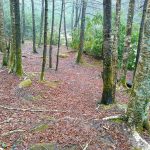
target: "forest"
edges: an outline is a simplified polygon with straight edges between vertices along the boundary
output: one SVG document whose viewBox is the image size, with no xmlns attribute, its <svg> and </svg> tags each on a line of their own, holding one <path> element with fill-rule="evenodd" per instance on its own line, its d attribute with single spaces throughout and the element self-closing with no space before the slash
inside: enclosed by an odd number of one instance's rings
<svg viewBox="0 0 150 150">
<path fill-rule="evenodd" d="M 0 0 L 0 150 L 150 150 L 150 124 L 149 120 L 150 94 L 150 0 Z"/>
</svg>

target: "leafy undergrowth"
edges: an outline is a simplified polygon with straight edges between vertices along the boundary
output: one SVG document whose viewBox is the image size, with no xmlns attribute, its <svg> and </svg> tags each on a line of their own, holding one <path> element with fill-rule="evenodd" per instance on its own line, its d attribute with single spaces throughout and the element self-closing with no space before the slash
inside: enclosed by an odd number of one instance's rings
<svg viewBox="0 0 150 150">
<path fill-rule="evenodd" d="M 122 123 L 121 124 L 116 122 L 101 120 L 105 117 L 124 113 L 124 110 L 119 109 L 115 104 L 109 107 L 100 106 L 99 109 L 96 104 L 98 100 L 100 100 L 102 92 L 102 80 L 101 75 L 102 67 L 102 63 L 87 56 L 84 56 L 85 63 L 81 65 L 75 65 L 75 58 L 76 54 L 73 52 L 69 52 L 63 47 L 61 47 L 61 53 L 67 53 L 68 57 L 60 58 L 59 70 L 56 73 L 54 69 L 49 69 L 47 64 L 45 78 L 45 82 L 40 82 L 39 80 L 41 68 L 42 56 L 42 49 L 38 49 L 39 54 L 32 54 L 32 44 L 29 42 L 23 46 L 23 57 L 24 70 L 25 74 L 25 79 L 31 79 L 33 84 L 28 87 L 20 89 L 18 85 L 24 80 L 18 78 L 12 74 L 8 74 L 8 70 L 4 68 L 0 70 L 0 142 L 1 146 L 5 146 L 6 149 L 25 150 L 29 149 L 33 144 L 42 143 L 54 143 L 62 149 L 66 150 L 67 148 L 71 150 L 71 147 L 77 150 L 87 149 L 90 150 L 111 150 L 115 149 L 122 150 L 128 150 L 132 148 L 128 139 L 129 134 L 126 129 L 126 125 Z M 117 93 L 117 101 L 121 104 L 126 104 L 128 100 L 128 96 L 122 91 Z M 54 52 L 53 67 L 55 67 L 56 49 L 54 46 Z"/>
</svg>

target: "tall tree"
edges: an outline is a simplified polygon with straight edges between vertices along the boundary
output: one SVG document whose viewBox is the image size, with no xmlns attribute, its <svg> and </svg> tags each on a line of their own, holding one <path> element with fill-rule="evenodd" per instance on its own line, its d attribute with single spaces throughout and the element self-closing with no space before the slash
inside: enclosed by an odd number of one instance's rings
<svg viewBox="0 0 150 150">
<path fill-rule="evenodd" d="M 44 0 L 42 0 L 42 4 L 41 13 L 41 18 L 40 27 L 40 31 L 39 40 L 38 47 L 40 47 L 41 43 L 43 30 L 43 26 L 44 14 Z"/>
<path fill-rule="evenodd" d="M 7 66 L 8 61 L 7 60 L 7 55 L 5 43 L 5 39 L 4 26 L 4 20 L 3 5 L 3 0 L 0 0 L 0 51 L 3 52 L 3 59 L 2 64 L 3 66 Z"/>
<path fill-rule="evenodd" d="M 21 33 L 20 16 L 20 11 L 19 0 L 10 0 L 11 17 L 12 31 L 11 50 L 10 61 L 9 66 L 10 64 L 10 71 L 16 73 L 17 76 L 22 76 L 23 72 L 22 65 L 22 61 L 21 44 Z"/>
<path fill-rule="evenodd" d="M 74 29 L 78 28 L 77 27 L 78 22 L 78 18 L 79 6 L 79 0 L 76 0 L 75 5 L 75 16 Z"/>
<path fill-rule="evenodd" d="M 64 8 L 64 0 L 62 0 L 61 11 L 60 22 L 59 26 L 59 30 L 58 43 L 57 55 L 56 62 L 56 72 L 58 70 L 59 60 L 60 44 L 60 38 L 61 32 L 62 20 Z"/>
<path fill-rule="evenodd" d="M 74 8 L 75 2 L 74 0 L 73 0 L 72 7 L 71 22 L 71 27 L 72 37 L 73 35 L 73 30 L 74 26 L 73 28 L 74 22 L 74 14 L 75 6 Z"/>
<path fill-rule="evenodd" d="M 49 54 L 49 68 L 52 68 L 52 50 L 53 40 L 54 28 L 55 14 L 55 0 L 52 0 L 52 4 L 53 2 L 52 7 L 52 19 L 51 30 L 50 41 Z"/>
<path fill-rule="evenodd" d="M 112 28 L 111 21 L 112 17 L 111 6 L 112 1 L 110 0 L 103 0 L 103 11 L 104 9 L 103 18 L 103 91 L 101 103 L 104 104 L 110 104 L 114 103 L 113 94 L 113 79 L 112 62 L 112 41 L 111 37 L 112 33 Z"/>
<path fill-rule="evenodd" d="M 25 29 L 25 11 L 24 0 L 22 0 L 22 43 L 24 43 Z"/>
<path fill-rule="evenodd" d="M 127 22 L 125 42 L 124 46 L 123 55 L 123 64 L 121 74 L 121 83 L 124 85 L 126 85 L 126 75 L 127 73 L 128 59 L 130 51 L 131 41 L 132 28 L 133 22 L 134 12 L 135 4 L 135 0 L 130 0 L 129 5 L 128 13 Z"/>
<path fill-rule="evenodd" d="M 67 35 L 66 22 L 66 13 L 65 0 L 64 1 L 64 28 L 65 40 L 65 44 L 68 50 L 68 42 Z"/>
<path fill-rule="evenodd" d="M 44 75 L 46 63 L 47 48 L 47 35 L 48 21 L 48 0 L 45 0 L 45 13 L 44 28 L 44 45 L 43 56 L 42 69 L 40 79 L 42 82 L 44 79 Z"/>
<path fill-rule="evenodd" d="M 119 37 L 120 29 L 119 31 L 120 27 L 120 23 L 121 11 L 121 0 L 116 0 L 116 9 L 115 22 L 113 34 L 114 35 L 113 44 L 113 49 L 112 47 L 113 55 L 112 59 L 113 67 L 113 99 L 115 99 L 116 88 L 117 78 L 118 62 L 118 51 Z"/>
<path fill-rule="evenodd" d="M 0 0 L 0 51 L 3 52 L 5 48 L 4 45 L 5 45 L 4 42 L 5 44 L 5 40 L 4 27 L 4 19 L 3 6 L 3 0 Z"/>
<path fill-rule="evenodd" d="M 36 48 L 36 35 L 35 22 L 35 18 L 34 5 L 34 0 L 31 0 L 32 10 L 32 22 L 33 36 L 33 53 L 37 53 Z"/>
<path fill-rule="evenodd" d="M 144 24 L 146 13 L 146 9 L 148 1 L 149 0 L 145 0 L 144 2 L 143 11 L 142 20 L 141 21 L 139 35 L 138 44 L 137 53 L 135 67 L 133 78 L 134 78 L 137 66 L 140 54 L 141 47 L 142 43 L 142 39 L 144 28 Z"/>
<path fill-rule="evenodd" d="M 82 56 L 84 45 L 84 40 L 85 26 L 85 20 L 86 12 L 87 4 L 87 0 L 82 0 L 82 13 L 81 22 L 80 37 L 80 42 L 78 54 L 76 62 L 79 63 L 82 61 Z"/>
<path fill-rule="evenodd" d="M 133 126 L 131 127 L 136 127 L 137 130 L 141 130 L 144 128 L 149 129 L 149 109 L 150 101 L 149 103 L 150 97 L 150 0 L 148 0 L 147 3 L 145 20 L 144 25 L 144 30 L 142 38 L 142 42 L 143 40 L 141 47 L 140 59 L 137 66 L 137 70 L 135 75 L 134 86 L 131 95 L 127 111 L 127 116 L 129 125 Z"/>
</svg>

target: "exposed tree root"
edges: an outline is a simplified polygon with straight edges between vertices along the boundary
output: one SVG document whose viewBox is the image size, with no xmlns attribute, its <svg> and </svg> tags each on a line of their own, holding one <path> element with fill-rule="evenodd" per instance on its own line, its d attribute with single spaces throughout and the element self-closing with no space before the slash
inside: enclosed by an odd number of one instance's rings
<svg viewBox="0 0 150 150">
<path fill-rule="evenodd" d="M 131 139 L 133 146 L 139 149 L 146 150 L 150 150 L 150 144 L 145 140 L 141 137 L 137 131 L 133 131 L 132 134 L 132 139 Z"/>
</svg>

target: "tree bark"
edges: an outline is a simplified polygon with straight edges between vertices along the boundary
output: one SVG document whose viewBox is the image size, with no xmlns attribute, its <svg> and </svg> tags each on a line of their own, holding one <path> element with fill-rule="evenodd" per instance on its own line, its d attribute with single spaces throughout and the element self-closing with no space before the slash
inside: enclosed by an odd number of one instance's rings
<svg viewBox="0 0 150 150">
<path fill-rule="evenodd" d="M 115 22 L 114 31 L 113 36 L 114 34 L 113 45 L 113 49 L 112 47 L 113 53 L 112 61 L 113 65 L 113 99 L 115 100 L 116 87 L 117 79 L 118 63 L 118 49 L 119 37 L 120 29 L 119 31 L 120 27 L 120 23 L 121 11 L 121 0 L 116 0 L 116 11 Z"/>
<path fill-rule="evenodd" d="M 148 0 L 147 6 L 146 9 L 146 13 L 144 25 L 144 29 L 142 39 L 141 49 L 140 58 L 138 62 L 137 69 L 135 76 L 135 80 L 134 85 L 128 107 L 127 114 L 128 122 L 130 126 L 135 127 L 136 127 L 137 130 L 141 130 L 144 128 L 149 129 L 149 118 L 150 94 L 150 52 L 150 10 L 150 0 Z"/>
<path fill-rule="evenodd" d="M 62 0 L 61 13 L 60 19 L 59 30 L 58 43 L 57 55 L 56 66 L 56 72 L 58 69 L 59 62 L 59 58 L 60 44 L 60 38 L 61 32 L 62 20 L 64 8 L 64 0 Z"/>
<path fill-rule="evenodd" d="M 65 0 L 64 1 L 64 28 L 65 40 L 65 44 L 68 50 L 68 42 L 67 35 L 66 22 L 66 12 L 65 8 L 66 10 L 65 5 Z"/>
<path fill-rule="evenodd" d="M 82 56 L 84 45 L 84 41 L 85 27 L 85 20 L 86 14 L 87 0 L 83 0 L 82 3 L 82 14 L 81 23 L 80 38 L 80 42 L 78 54 L 76 62 L 79 63 L 83 62 L 82 61 Z"/>
<path fill-rule="evenodd" d="M 121 82 L 125 87 L 126 83 L 126 78 L 128 63 L 128 59 L 130 51 L 131 41 L 132 28 L 134 13 L 135 4 L 135 0 L 130 0 L 129 5 L 128 13 L 127 24 L 126 34 L 124 47 L 123 56 L 123 61 L 121 75 Z"/>
<path fill-rule="evenodd" d="M 4 19 L 3 6 L 3 2 L 4 1 L 0 0 L 0 51 L 3 52 L 4 52 L 5 46 L 4 48 L 5 43 L 4 45 L 5 42 L 5 38 L 4 29 Z"/>
<path fill-rule="evenodd" d="M 111 20 L 112 19 L 111 4 L 112 1 L 110 0 L 103 0 L 104 13 L 103 34 L 103 42 L 104 40 L 103 47 L 103 92 L 101 102 L 103 104 L 110 104 L 114 103 L 113 94 L 113 80 L 112 63 L 112 41 L 111 37 L 112 33 Z"/>
<path fill-rule="evenodd" d="M 9 71 L 16 73 L 17 76 L 22 76 L 23 72 L 22 65 L 22 61 L 21 44 L 21 32 L 20 17 L 20 13 L 19 0 L 10 0 L 11 16 L 12 22 L 11 20 L 12 26 L 12 41 L 10 61 L 11 65 L 10 63 L 10 68 L 11 70 Z"/>
<path fill-rule="evenodd" d="M 33 37 L 33 53 L 37 53 L 36 48 L 36 32 L 35 29 L 36 31 L 35 26 L 35 19 L 34 6 L 34 0 L 31 0 L 32 10 L 32 23 Z"/>
<path fill-rule="evenodd" d="M 51 31 L 50 41 L 49 54 L 49 68 L 52 68 L 52 50 L 53 40 L 54 30 L 55 16 L 55 0 L 51 1 L 53 2 L 52 9 L 52 18 Z"/>
<path fill-rule="evenodd" d="M 149 0 L 145 0 L 143 8 L 143 13 L 141 22 L 139 34 L 138 45 L 136 59 L 135 68 L 133 76 L 133 80 L 134 82 L 134 78 L 136 71 L 137 65 L 139 60 L 140 52 L 142 43 L 142 39 L 144 28 L 144 24 L 146 13 L 146 9 L 148 1 Z"/>
<path fill-rule="evenodd" d="M 48 0 L 45 0 L 45 14 L 44 29 L 44 43 L 43 58 L 42 69 L 40 79 L 42 82 L 44 79 L 44 75 L 46 63 L 47 49 L 47 30 L 48 26 L 47 28 L 48 24 Z"/>
<path fill-rule="evenodd" d="M 25 8 L 24 4 L 24 0 L 22 0 L 22 44 L 24 44 L 24 40 L 25 32 L 25 9 L 24 6 Z"/>
<path fill-rule="evenodd" d="M 3 0 L 0 0 L 0 51 L 3 52 L 3 57 L 2 66 L 7 66 L 8 63 L 7 56 L 6 46 L 5 39 L 4 24 L 4 19 L 3 4 Z"/>
<path fill-rule="evenodd" d="M 44 13 L 44 0 L 42 0 L 42 4 L 41 13 L 41 18 L 40 27 L 40 31 L 39 40 L 38 47 L 40 47 L 42 38 L 43 31 L 43 27 Z"/>
</svg>

